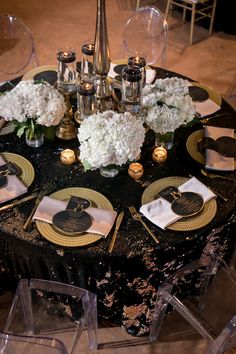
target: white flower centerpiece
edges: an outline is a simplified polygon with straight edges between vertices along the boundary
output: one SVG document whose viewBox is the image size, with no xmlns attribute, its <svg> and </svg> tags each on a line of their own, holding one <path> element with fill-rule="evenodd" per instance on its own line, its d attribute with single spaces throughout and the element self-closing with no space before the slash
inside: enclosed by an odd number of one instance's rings
<svg viewBox="0 0 236 354">
<path fill-rule="evenodd" d="M 46 129 L 52 126 L 58 125 L 66 110 L 66 107 L 63 96 L 47 82 L 42 82 L 38 83 L 31 80 L 19 82 L 17 86 L 12 89 L 11 91 L 7 92 L 0 97 L 0 108 L 1 114 L 5 119 L 7 121 L 13 121 L 17 131 L 17 136 L 21 137 L 26 132 L 26 141 L 28 145 L 38 147 L 43 143 L 43 138 Z"/>
<path fill-rule="evenodd" d="M 107 177 L 114 177 L 118 172 L 117 165 L 120 166 L 130 161 L 134 161 L 140 153 L 145 137 L 145 130 L 143 126 L 142 120 L 136 117 L 128 112 L 124 113 L 118 113 L 111 110 L 94 114 L 83 120 L 79 129 L 78 137 L 80 144 L 80 158 L 84 166 L 85 170 L 92 169 L 100 169 L 101 174 Z"/>
<path fill-rule="evenodd" d="M 180 78 L 174 77 L 173 78 L 157 79 L 154 84 L 148 84 L 144 87 L 141 100 L 143 109 L 142 113 L 144 116 L 144 120 L 148 127 L 156 133 L 156 137 L 161 140 L 163 137 L 163 144 L 166 139 L 166 147 L 171 148 L 173 144 L 173 139 L 174 131 L 179 127 L 192 121 L 196 113 L 195 106 L 189 94 L 189 81 Z"/>
</svg>

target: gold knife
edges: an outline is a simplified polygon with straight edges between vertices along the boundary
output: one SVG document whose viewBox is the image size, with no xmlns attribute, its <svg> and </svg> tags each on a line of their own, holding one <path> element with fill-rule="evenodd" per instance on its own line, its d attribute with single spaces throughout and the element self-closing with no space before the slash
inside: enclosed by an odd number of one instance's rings
<svg viewBox="0 0 236 354">
<path fill-rule="evenodd" d="M 38 205 L 43 198 L 46 192 L 45 191 L 41 191 L 38 195 L 33 208 L 25 223 L 23 227 L 23 230 L 26 230 L 28 226 L 31 221 L 35 211 Z"/>
<path fill-rule="evenodd" d="M 35 194 L 30 195 L 23 198 L 19 200 L 17 200 L 13 202 L 8 204 L 1 207 L 0 206 L 0 211 L 6 210 L 6 209 L 14 207 L 16 205 L 18 205 L 32 199 L 37 197 L 37 196 L 36 192 Z"/>
<path fill-rule="evenodd" d="M 111 241 L 109 247 L 108 252 L 111 253 L 113 249 L 116 239 L 117 234 L 122 221 L 124 215 L 124 211 L 121 211 L 118 215 L 116 221 L 114 233 L 113 233 Z"/>
</svg>

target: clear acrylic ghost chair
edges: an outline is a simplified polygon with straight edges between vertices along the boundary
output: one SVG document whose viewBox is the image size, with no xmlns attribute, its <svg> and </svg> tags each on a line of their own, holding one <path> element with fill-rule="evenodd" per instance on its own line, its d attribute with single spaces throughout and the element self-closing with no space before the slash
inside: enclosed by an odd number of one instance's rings
<svg viewBox="0 0 236 354">
<path fill-rule="evenodd" d="M 87 329 L 89 342 L 89 349 L 93 349 L 97 348 L 97 340 L 96 336 L 97 324 L 97 308 L 96 295 L 86 290 L 73 286 L 56 282 L 38 279 L 23 279 L 19 282 L 6 323 L 4 330 L 7 333 L 29 335 L 37 335 L 60 339 L 65 345 L 69 354 L 76 353 L 79 345 L 79 341 L 82 333 L 85 328 Z"/>
<path fill-rule="evenodd" d="M 165 67 L 166 54 L 168 34 L 168 26 L 163 14 L 160 10 L 154 7 L 141 7 L 134 12 L 128 20 L 125 27 L 124 34 L 124 45 L 128 56 L 132 56 L 136 54 L 143 53 L 146 59 L 146 63 L 149 65 L 157 65 L 161 67 Z"/>
<path fill-rule="evenodd" d="M 236 316 L 234 316 L 236 309 L 231 307 L 224 306 L 228 301 L 228 299 L 234 299 L 236 295 L 236 281 L 229 268 L 223 260 L 219 257 L 210 257 L 207 259 L 200 259 L 188 265 L 183 267 L 159 287 L 152 325 L 150 331 L 150 337 L 152 341 L 158 338 L 163 320 L 167 312 L 168 305 L 178 312 L 202 337 L 208 341 L 208 349 L 207 354 L 222 354 L 227 350 L 236 345 Z M 186 288 L 186 284 L 190 288 L 191 296 L 186 294 L 184 300 L 181 299 L 179 292 L 182 286 Z M 195 289 L 195 296 L 192 295 Z M 221 294 L 218 290 L 221 289 Z"/>
<path fill-rule="evenodd" d="M 172 7 L 172 6 L 179 7 L 183 9 L 183 23 L 185 22 L 186 18 L 186 14 L 187 10 L 191 12 L 190 42 L 189 42 L 191 47 L 193 40 L 194 24 L 198 21 L 204 19 L 204 18 L 208 18 L 210 19 L 209 30 L 209 35 L 211 35 L 212 34 L 215 15 L 216 5 L 217 0 L 168 0 L 167 3 L 165 15 L 166 20 L 168 18 L 169 12 Z"/>
<path fill-rule="evenodd" d="M 29 336 L 13 335 L 5 333 L 0 333 L 0 354 L 68 354 L 67 350 L 62 342 L 56 339 L 52 339 L 44 337 L 35 337 Z"/>
<path fill-rule="evenodd" d="M 0 81 L 8 81 L 19 76 L 24 74 L 26 70 L 39 65 L 37 56 L 36 54 L 34 40 L 29 28 L 25 25 L 23 21 L 15 16 L 13 15 L 7 14 L 0 16 Z"/>
</svg>

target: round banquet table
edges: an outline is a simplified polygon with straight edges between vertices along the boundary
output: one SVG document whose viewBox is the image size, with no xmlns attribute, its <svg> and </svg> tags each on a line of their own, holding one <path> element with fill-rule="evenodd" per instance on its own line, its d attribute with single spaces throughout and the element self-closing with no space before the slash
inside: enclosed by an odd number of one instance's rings
<svg viewBox="0 0 236 354">
<path fill-rule="evenodd" d="M 9 286 L 15 286 L 14 281 L 20 278 L 40 278 L 63 282 L 89 289 L 97 293 L 99 317 L 121 325 L 132 335 L 141 335 L 147 333 L 150 324 L 151 314 L 155 301 L 158 285 L 181 266 L 209 252 L 218 252 L 229 258 L 233 250 L 236 219 L 235 212 L 236 198 L 236 183 L 221 179 L 210 179 L 200 174 L 202 166 L 189 155 L 186 149 L 186 139 L 193 132 L 202 128 L 201 121 L 189 127 L 179 128 L 175 133 L 175 146 L 169 153 L 167 161 L 160 165 L 151 160 L 155 137 L 151 130 L 147 134 L 140 161 L 144 167 L 143 183 L 136 182 L 129 177 L 126 165 L 115 178 L 103 178 L 98 170 L 85 172 L 80 164 L 62 165 L 59 156 L 62 149 L 66 148 L 79 149 L 78 139 L 63 141 L 56 138 L 52 141 L 46 141 L 42 147 L 35 149 L 29 147 L 13 133 L 0 137 L 0 151 L 16 153 L 25 157 L 31 162 L 35 170 L 35 178 L 29 190 L 29 194 L 36 189 L 46 189 L 52 192 L 69 187 L 80 187 L 89 188 L 101 193 L 110 201 L 117 212 L 124 209 L 125 213 L 112 254 L 108 252 L 112 231 L 107 238 L 82 247 L 63 247 L 46 240 L 38 231 L 34 222 L 27 231 L 23 231 L 23 226 L 34 204 L 34 200 L 23 203 L 7 211 L 0 212 L 0 287 L 6 290 Z M 160 240 L 158 245 L 138 221 L 134 221 L 127 207 L 133 205 L 139 209 L 143 192 L 148 184 L 165 177 L 174 176 L 188 177 L 192 175 L 230 199 L 226 202 L 217 197 L 217 211 L 213 220 L 203 227 L 192 231 L 172 231 L 168 229 L 163 231 L 145 219 L 146 223 Z M 236 128 L 236 113 L 223 99 L 221 109 L 217 114 L 228 112 L 226 117 L 219 117 L 211 120 L 212 125 Z M 157 76 L 161 78 L 181 75 L 175 73 L 157 69 Z M 235 177 L 235 172 L 226 174 Z"/>
</svg>

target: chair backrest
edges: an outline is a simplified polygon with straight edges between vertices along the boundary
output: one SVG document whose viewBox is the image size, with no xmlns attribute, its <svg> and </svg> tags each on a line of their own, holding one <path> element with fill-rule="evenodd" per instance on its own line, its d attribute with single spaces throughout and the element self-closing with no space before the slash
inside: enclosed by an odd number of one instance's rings
<svg viewBox="0 0 236 354">
<path fill-rule="evenodd" d="M 60 340 L 43 337 L 24 336 L 18 335 L 13 335 L 5 333 L 0 333 L 0 353 L 3 354 L 62 354 L 68 354 L 66 349 L 64 345 Z"/>
<path fill-rule="evenodd" d="M 149 65 L 156 65 L 164 67 L 165 65 L 165 59 L 167 44 L 168 26 L 163 14 L 160 10 L 154 7 L 141 7 L 131 15 L 126 24 L 124 32 L 124 45 L 127 52 L 128 56 L 132 56 L 136 54 L 143 53 L 146 59 L 146 63 Z"/>
<path fill-rule="evenodd" d="M 236 313 L 236 309 L 230 308 L 223 309 L 224 300 L 226 303 L 229 290 L 231 298 L 236 295 L 236 281 L 230 270 L 224 261 L 219 257 L 208 257 L 208 259 L 200 259 L 182 268 L 161 285 L 158 290 L 157 299 L 152 323 L 150 331 L 150 340 L 152 341 L 158 338 L 161 327 L 168 305 L 170 305 L 204 338 L 210 343 L 208 350 L 208 354 L 221 354 L 236 343 L 236 332 L 235 328 L 236 320 L 234 313 Z M 184 301 L 180 296 L 182 284 L 186 288 L 187 283 L 191 296 L 186 292 Z M 219 281 L 224 291 L 220 293 L 216 286 Z M 217 310 L 221 310 L 220 315 L 217 316 Z"/>
<path fill-rule="evenodd" d="M 36 55 L 34 42 L 33 37 L 29 29 L 20 18 L 18 18 L 15 16 L 7 14 L 8 15 L 0 15 L 0 68 L 1 80 L 3 79 L 7 80 L 15 77 L 19 74 L 23 74 L 29 65 L 38 66 L 38 60 Z"/>
<path fill-rule="evenodd" d="M 61 283 L 51 281 L 36 279 L 27 280 L 22 278 L 19 283 L 6 323 L 4 331 L 6 333 L 35 335 L 60 338 L 65 345 L 69 354 L 75 353 L 79 344 L 79 340 L 83 330 L 86 325 L 89 341 L 89 348 L 93 349 L 97 348 L 97 339 L 96 335 L 97 325 L 97 310 L 96 295 L 84 289 Z"/>
</svg>

